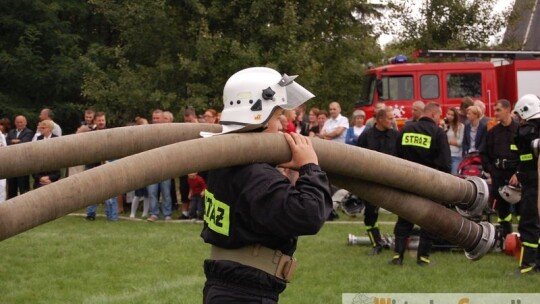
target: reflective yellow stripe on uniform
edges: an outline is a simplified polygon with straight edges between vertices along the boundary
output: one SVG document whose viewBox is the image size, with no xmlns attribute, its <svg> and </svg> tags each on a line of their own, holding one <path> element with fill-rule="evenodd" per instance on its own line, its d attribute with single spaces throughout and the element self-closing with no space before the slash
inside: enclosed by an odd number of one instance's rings
<svg viewBox="0 0 540 304">
<path fill-rule="evenodd" d="M 415 146 L 427 149 L 429 149 L 431 145 L 431 140 L 432 140 L 431 136 L 426 135 L 417 133 L 404 133 L 402 139 L 402 145 L 405 146 Z"/>
<path fill-rule="evenodd" d="M 534 243 L 523 242 L 522 244 L 524 247 L 537 248 L 538 248 L 539 244 L 537 242 L 536 244 Z"/>
<path fill-rule="evenodd" d="M 366 230 L 371 230 L 369 229 L 378 228 L 379 226 L 377 221 L 373 226 L 369 226 L 367 225 L 365 226 Z"/>
<path fill-rule="evenodd" d="M 533 156 L 530 152 L 529 154 L 524 154 L 520 155 L 520 160 L 523 161 L 529 161 L 533 160 Z"/>
<path fill-rule="evenodd" d="M 509 214 L 508 216 L 503 219 L 499 218 L 497 220 L 498 223 L 503 222 L 511 222 L 512 218 L 512 214 Z"/>
<path fill-rule="evenodd" d="M 422 256 L 418 259 L 421 261 L 426 263 L 430 263 L 430 262 L 429 258 Z"/>
<path fill-rule="evenodd" d="M 515 144 L 511 144 L 510 146 L 510 150 L 513 151 L 517 151 L 518 149 L 516 145 Z"/>
<path fill-rule="evenodd" d="M 523 274 L 527 273 L 533 270 L 535 268 L 531 266 L 532 267 L 528 267 L 526 268 L 520 269 L 520 273 Z"/>
<path fill-rule="evenodd" d="M 205 195 L 205 209 L 204 220 L 207 224 L 208 228 L 222 235 L 229 236 L 230 218 L 230 206 L 216 199 L 212 193 L 206 190 Z"/>
<path fill-rule="evenodd" d="M 372 232 L 370 231 L 372 230 L 368 230 L 368 236 L 373 247 L 376 247 L 377 244 L 374 237 Z"/>
</svg>

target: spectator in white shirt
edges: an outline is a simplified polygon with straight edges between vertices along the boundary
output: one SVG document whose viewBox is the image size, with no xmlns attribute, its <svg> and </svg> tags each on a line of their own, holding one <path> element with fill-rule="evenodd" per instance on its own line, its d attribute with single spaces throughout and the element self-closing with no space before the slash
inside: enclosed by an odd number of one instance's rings
<svg viewBox="0 0 540 304">
<path fill-rule="evenodd" d="M 56 123 L 53 121 L 54 115 L 53 111 L 51 109 L 45 108 L 43 109 L 42 109 L 39 115 L 40 122 L 46 120 L 50 120 L 52 121 L 54 126 L 52 132 L 52 134 L 59 137 L 62 136 L 62 130 L 60 126 Z M 38 136 L 42 135 L 41 134 L 38 128 L 32 140 L 32 141 L 36 141 Z"/>
<path fill-rule="evenodd" d="M 349 123 L 348 118 L 341 115 L 341 108 L 338 102 L 332 102 L 329 106 L 330 117 L 326 121 L 321 132 L 322 138 L 335 141 L 336 142 L 345 143 L 345 139 L 346 131 L 349 127 Z"/>
</svg>

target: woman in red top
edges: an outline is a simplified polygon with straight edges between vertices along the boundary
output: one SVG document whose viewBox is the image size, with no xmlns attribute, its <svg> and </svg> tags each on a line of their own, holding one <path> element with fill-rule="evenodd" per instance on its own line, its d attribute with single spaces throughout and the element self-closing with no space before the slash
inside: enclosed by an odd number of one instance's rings
<svg viewBox="0 0 540 304">
<path fill-rule="evenodd" d="M 295 110 L 284 110 L 284 113 L 283 113 L 287 120 L 286 128 L 283 131 L 286 133 L 296 133 L 296 127 L 294 122 L 296 121 L 296 117 L 297 115 Z"/>
</svg>

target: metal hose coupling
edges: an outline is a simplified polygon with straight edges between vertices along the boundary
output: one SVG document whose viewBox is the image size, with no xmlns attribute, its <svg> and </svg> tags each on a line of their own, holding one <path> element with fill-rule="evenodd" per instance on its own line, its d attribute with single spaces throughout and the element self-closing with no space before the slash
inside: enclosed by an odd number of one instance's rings
<svg viewBox="0 0 540 304">
<path fill-rule="evenodd" d="M 489 189 L 487 184 L 485 180 L 479 177 L 473 176 L 469 176 L 465 178 L 475 186 L 476 191 L 476 195 L 474 200 L 471 204 L 463 205 L 457 205 L 456 209 L 459 214 L 467 218 L 475 218 L 481 216 L 483 211 L 488 205 L 489 193 Z"/>
<path fill-rule="evenodd" d="M 483 221 L 478 224 L 482 229 L 481 236 L 475 247 L 470 250 L 465 250 L 465 255 L 468 259 L 476 261 L 482 257 L 494 247 L 495 241 L 495 227 L 491 223 Z"/>
<path fill-rule="evenodd" d="M 360 245 L 370 245 L 371 243 L 369 237 L 363 237 L 357 236 L 353 234 L 348 234 L 348 244 L 349 246 Z"/>
</svg>

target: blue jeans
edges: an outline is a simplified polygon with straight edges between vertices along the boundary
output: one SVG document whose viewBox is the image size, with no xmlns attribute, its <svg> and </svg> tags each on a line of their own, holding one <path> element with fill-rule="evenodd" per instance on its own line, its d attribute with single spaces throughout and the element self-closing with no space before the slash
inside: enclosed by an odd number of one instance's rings
<svg viewBox="0 0 540 304">
<path fill-rule="evenodd" d="M 171 216 L 172 212 L 172 200 L 170 190 L 171 192 L 171 179 L 158 183 L 147 186 L 148 197 L 150 206 L 149 205 L 150 210 L 149 211 L 150 215 L 154 215 L 159 217 L 159 208 L 158 203 L 159 199 L 158 194 L 158 189 L 161 194 L 163 198 L 162 207 L 162 212 L 164 217 Z"/>
<path fill-rule="evenodd" d="M 117 221 L 118 219 L 118 212 L 117 197 L 114 197 L 107 200 L 106 199 L 105 206 L 105 213 L 107 217 L 108 220 L 113 221 Z M 97 204 L 89 205 L 86 209 L 87 216 L 97 217 L 96 216 Z"/>
<path fill-rule="evenodd" d="M 458 156 L 452 156 L 451 159 L 451 174 L 456 175 L 457 175 L 458 171 L 458 167 L 462 160 L 462 157 Z"/>
<path fill-rule="evenodd" d="M 117 221 L 118 219 L 118 210 L 117 197 L 115 197 L 108 199 L 105 203 L 105 213 L 106 215 L 108 220 L 113 221 Z"/>
<path fill-rule="evenodd" d="M 86 212 L 87 216 L 96 217 L 97 204 L 92 204 L 94 205 L 91 205 L 86 208 Z"/>
</svg>

